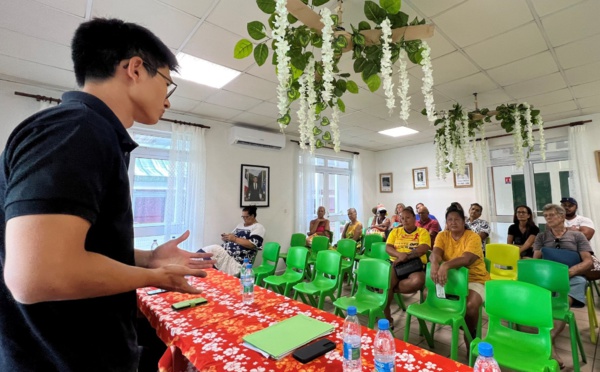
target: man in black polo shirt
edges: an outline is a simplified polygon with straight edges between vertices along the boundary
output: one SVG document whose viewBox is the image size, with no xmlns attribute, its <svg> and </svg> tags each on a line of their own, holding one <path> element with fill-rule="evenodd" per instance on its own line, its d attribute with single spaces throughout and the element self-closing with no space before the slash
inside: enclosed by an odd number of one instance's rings
<svg viewBox="0 0 600 372">
<path fill-rule="evenodd" d="M 138 251 L 133 248 L 133 222 L 128 177 L 129 153 L 137 146 L 125 130 L 135 122 L 155 124 L 170 105 L 168 98 L 175 86 L 169 75 L 177 66 L 177 61 L 168 48 L 148 30 L 137 25 L 116 20 L 96 19 L 80 25 L 72 41 L 72 54 L 76 78 L 83 91 L 64 93 L 62 105 L 33 115 L 23 122 L 12 133 L 0 158 L 0 345 L 0 371 L 136 371 L 139 356 L 134 324 L 136 312 L 135 288 L 153 286 L 181 292 L 200 293 L 188 284 L 185 275 L 205 276 L 203 269 L 214 265 L 209 254 L 191 253 L 180 249 L 176 246 L 188 237 L 188 232 L 152 251 Z"/>
</svg>

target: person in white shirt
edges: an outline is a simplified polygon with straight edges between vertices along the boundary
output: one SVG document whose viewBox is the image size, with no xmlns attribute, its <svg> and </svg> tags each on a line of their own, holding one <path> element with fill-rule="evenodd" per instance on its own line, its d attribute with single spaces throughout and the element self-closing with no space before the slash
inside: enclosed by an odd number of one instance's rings
<svg viewBox="0 0 600 372">
<path fill-rule="evenodd" d="M 588 218 L 583 216 L 577 215 L 578 204 L 575 198 L 569 197 L 563 197 L 560 202 L 562 207 L 566 210 L 565 226 L 569 229 L 583 233 L 588 240 L 591 240 L 595 232 L 595 228 L 594 224 L 592 220 Z"/>
</svg>

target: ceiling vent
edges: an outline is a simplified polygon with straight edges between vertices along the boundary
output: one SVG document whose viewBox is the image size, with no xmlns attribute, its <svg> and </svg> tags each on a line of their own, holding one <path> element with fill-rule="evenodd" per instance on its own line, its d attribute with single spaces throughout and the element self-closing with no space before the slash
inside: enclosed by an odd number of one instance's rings
<svg viewBox="0 0 600 372">
<path fill-rule="evenodd" d="M 275 133 L 254 129 L 242 127 L 231 127 L 229 130 L 229 143 L 237 145 L 257 147 L 268 149 L 279 150 L 283 149 L 285 146 L 285 135 L 281 133 Z"/>
</svg>

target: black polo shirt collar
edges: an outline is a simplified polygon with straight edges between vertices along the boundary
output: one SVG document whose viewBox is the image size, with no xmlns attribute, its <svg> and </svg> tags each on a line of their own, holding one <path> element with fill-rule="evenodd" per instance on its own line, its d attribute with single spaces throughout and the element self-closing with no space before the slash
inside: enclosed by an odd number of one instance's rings
<svg viewBox="0 0 600 372">
<path fill-rule="evenodd" d="M 114 113 L 102 100 L 91 94 L 79 91 L 71 91 L 69 92 L 65 92 L 62 96 L 62 103 L 64 104 L 80 102 L 99 114 L 106 119 L 106 121 L 110 123 L 120 140 L 121 149 L 126 153 L 128 153 L 135 149 L 138 145 L 131 137 L 123 125 Z"/>
</svg>

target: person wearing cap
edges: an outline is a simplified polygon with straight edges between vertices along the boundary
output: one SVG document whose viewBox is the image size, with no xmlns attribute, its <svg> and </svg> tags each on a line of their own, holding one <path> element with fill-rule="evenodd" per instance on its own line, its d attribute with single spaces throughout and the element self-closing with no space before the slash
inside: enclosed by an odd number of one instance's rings
<svg viewBox="0 0 600 372">
<path fill-rule="evenodd" d="M 386 216 L 387 212 L 386 208 L 382 205 L 379 205 L 377 209 L 377 215 L 373 220 L 371 225 L 369 229 L 367 230 L 366 235 L 376 234 L 385 237 L 386 233 L 389 229 L 391 224 L 390 219 Z"/>
<path fill-rule="evenodd" d="M 595 228 L 594 224 L 592 220 L 586 217 L 577 214 L 578 205 L 577 200 L 571 197 L 563 197 L 560 202 L 561 202 L 561 206 L 565 209 L 566 213 L 565 218 L 565 226 L 569 229 L 574 231 L 578 231 L 584 234 L 588 241 L 591 240 L 595 232 Z"/>
<path fill-rule="evenodd" d="M 491 231 L 489 224 L 487 221 L 480 218 L 484 207 L 477 203 L 473 203 L 470 207 L 469 212 L 469 218 L 465 221 L 468 228 L 479 235 L 481 239 L 483 252 L 485 253 L 486 240 L 489 235 Z"/>
</svg>

